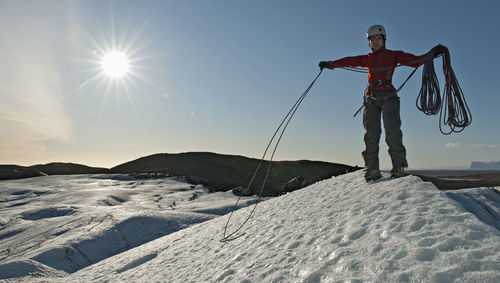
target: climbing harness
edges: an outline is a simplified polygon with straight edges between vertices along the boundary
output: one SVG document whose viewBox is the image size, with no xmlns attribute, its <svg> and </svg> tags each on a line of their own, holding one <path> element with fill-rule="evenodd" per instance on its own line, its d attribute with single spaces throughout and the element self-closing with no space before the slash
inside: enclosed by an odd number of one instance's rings
<svg viewBox="0 0 500 283">
<path fill-rule="evenodd" d="M 419 67 L 415 68 L 414 69 L 406 79 L 398 88 L 396 91 L 396 95 L 401 90 L 410 78 L 411 78 L 418 68 Z M 375 83 L 369 84 L 366 90 L 367 91 L 370 86 L 372 90 L 374 86 L 378 84 L 387 85 L 389 84 L 392 85 L 392 82 L 388 80 L 385 80 L 381 81 L 376 81 Z M 363 105 L 357 110 L 353 116 L 354 117 L 356 117 L 361 110 L 366 106 L 366 100 L 364 99 Z M 399 65 L 397 67 L 401 66 L 403 65 Z M 365 92 L 365 96 L 367 95 Z"/>
<path fill-rule="evenodd" d="M 281 129 L 281 132 L 278 137 L 275 144 L 270 158 L 268 162 L 268 165 L 265 177 L 261 186 L 257 201 L 249 214 L 236 230 L 228 234 L 228 227 L 233 214 L 237 208 L 238 203 L 241 199 L 241 196 L 239 196 L 229 216 L 224 228 L 224 232 L 223 236 L 220 240 L 220 242 L 226 242 L 234 240 L 246 234 L 244 233 L 237 234 L 250 219 L 256 209 L 257 205 L 261 200 L 265 185 L 268 178 L 275 153 L 285 131 L 298 108 L 314 84 L 323 71 L 322 68 L 318 74 L 308 87 L 302 94 L 295 103 L 281 122 L 271 138 L 249 183 L 247 186 L 246 190 L 249 191 L 264 160 L 270 147 L 280 131 Z"/>
</svg>

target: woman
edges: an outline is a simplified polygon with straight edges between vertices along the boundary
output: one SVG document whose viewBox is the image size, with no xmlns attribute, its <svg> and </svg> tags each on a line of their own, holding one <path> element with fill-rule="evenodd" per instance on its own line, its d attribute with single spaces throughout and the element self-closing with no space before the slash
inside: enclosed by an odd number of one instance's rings
<svg viewBox="0 0 500 283">
<path fill-rule="evenodd" d="M 375 181 L 381 178 L 378 155 L 381 132 L 381 115 L 383 120 L 386 139 L 392 163 L 391 177 L 396 178 L 408 175 L 405 170 L 408 165 L 406 158 L 406 151 L 402 139 L 399 98 L 392 83 L 393 72 L 398 63 L 416 68 L 424 63 L 427 54 L 418 56 L 400 51 L 393 51 L 385 48 L 386 32 L 382 25 L 372 25 L 366 33 L 372 52 L 366 55 L 347 57 L 334 61 L 323 61 L 318 64 L 321 69 L 325 68 L 332 69 L 339 67 L 366 67 L 368 71 L 368 85 L 365 91 L 364 102 L 365 106 L 363 114 L 363 125 L 366 131 L 364 137 L 365 149 L 362 153 L 365 163 L 365 178 L 367 182 Z"/>
</svg>

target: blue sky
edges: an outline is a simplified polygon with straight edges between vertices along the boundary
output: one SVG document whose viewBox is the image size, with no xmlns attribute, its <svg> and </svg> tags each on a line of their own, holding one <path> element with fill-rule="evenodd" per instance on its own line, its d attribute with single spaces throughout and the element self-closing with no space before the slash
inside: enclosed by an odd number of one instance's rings
<svg viewBox="0 0 500 283">
<path fill-rule="evenodd" d="M 500 103 L 496 81 L 500 62 L 498 33 L 500 4 L 495 1 L 230 1 L 4 1 L 0 2 L 0 134 L 0 163 L 28 165 L 57 161 L 109 167 L 146 155 L 161 152 L 210 151 L 221 153 L 260 157 L 269 139 L 285 114 L 319 71 L 318 61 L 370 53 L 364 32 L 371 24 L 383 24 L 387 30 L 387 48 L 421 55 L 439 43 L 449 47 L 453 67 L 472 112 L 472 124 L 461 133 L 444 136 L 438 131 L 438 117 L 425 115 L 417 110 L 415 103 L 421 81 L 421 68 L 400 93 L 404 140 L 411 168 L 468 166 L 471 161 L 500 161 L 500 135 L 497 110 Z M 329 161 L 362 166 L 363 132 L 360 116 L 353 118 L 353 114 L 361 104 L 367 75 L 340 70 L 326 70 L 318 80 L 292 121 L 277 152 L 276 159 L 285 160 L 305 159 Z M 125 78 L 113 81 L 102 74 L 100 59 L 112 48 L 127 52 L 132 70 Z M 397 68 L 393 81 L 397 87 L 411 71 L 410 67 Z M 382 135 L 380 156 L 382 168 L 390 168 L 386 145 Z M 435 60 L 436 73 L 441 74 L 441 60 Z M 441 88 L 445 83 L 440 75 Z"/>
</svg>

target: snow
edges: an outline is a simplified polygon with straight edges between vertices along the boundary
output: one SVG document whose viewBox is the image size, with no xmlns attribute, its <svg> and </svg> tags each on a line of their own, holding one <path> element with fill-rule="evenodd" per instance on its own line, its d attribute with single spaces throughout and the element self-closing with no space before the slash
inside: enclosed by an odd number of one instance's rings
<svg viewBox="0 0 500 283">
<path fill-rule="evenodd" d="M 303 189 L 259 203 L 253 216 L 243 229 L 244 235 L 234 241 L 220 242 L 228 215 L 216 217 L 229 210 L 227 203 L 235 199 L 223 193 L 214 194 L 204 193 L 202 187 L 194 187 L 171 180 L 125 181 L 93 178 L 95 185 L 72 192 L 70 184 L 88 182 L 88 177 L 74 177 L 63 180 L 68 188 L 61 188 L 49 177 L 42 177 L 34 185 L 29 181 L 0 183 L 2 198 L 10 198 L 9 202 L 0 202 L 3 206 L 0 220 L 6 228 L 0 229 L 0 246 L 2 250 L 9 244 L 32 246 L 38 244 L 38 248 L 25 248 L 15 256 L 4 256 L 0 261 L 0 274 L 15 281 L 24 280 L 43 280 L 59 282 L 131 282 L 361 282 L 500 282 L 500 234 L 499 193 L 491 188 L 480 188 L 454 192 L 444 192 L 414 176 L 390 180 L 385 173 L 383 180 L 370 184 L 365 183 L 362 170 L 319 182 Z M 168 233 L 161 237 L 142 243 L 146 236 L 156 232 L 156 226 L 163 221 L 169 221 L 189 227 Z M 178 209 L 170 212 L 167 187 L 187 188 Z M 137 246 L 84 266 L 87 259 L 99 259 L 111 249 L 120 250 L 120 243 L 115 233 L 125 238 L 124 242 L 134 242 Z M 13 205 L 44 197 L 56 190 L 50 208 L 38 209 L 36 205 Z M 248 216 L 253 207 L 245 207 L 234 212 L 229 232 Z M 39 239 L 52 220 L 57 220 L 59 227 L 69 230 L 61 235 L 54 225 L 49 235 L 59 234 L 43 242 Z M 28 222 L 40 223 L 39 236 L 31 239 L 26 235 Z M 81 267 L 74 271 L 61 269 L 57 264 L 68 267 L 63 258 Z M 193 189 L 201 195 L 193 201 L 186 200 Z M 138 216 L 155 224 L 141 226 L 142 221 L 133 222 Z M 160 195 L 161 209 L 156 208 L 153 195 Z M 116 201 L 114 206 L 105 205 L 103 200 Z M 101 218 L 89 222 L 92 212 Z M 117 208 L 134 202 L 124 210 Z M 82 217 L 91 224 L 83 226 Z M 108 187 L 117 187 L 116 192 Z M 31 197 L 14 199 L 26 195 Z"/>
<path fill-rule="evenodd" d="M 237 198 L 231 193 L 211 193 L 202 185 L 191 185 L 180 179 L 167 178 L 159 179 L 136 179 L 127 175 L 75 175 L 71 176 L 51 176 L 0 182 L 0 280 L 25 276 L 64 276 L 77 270 L 160 237 L 213 218 L 231 211 Z M 255 203 L 255 197 L 245 197 L 240 203 L 240 207 Z"/>
</svg>

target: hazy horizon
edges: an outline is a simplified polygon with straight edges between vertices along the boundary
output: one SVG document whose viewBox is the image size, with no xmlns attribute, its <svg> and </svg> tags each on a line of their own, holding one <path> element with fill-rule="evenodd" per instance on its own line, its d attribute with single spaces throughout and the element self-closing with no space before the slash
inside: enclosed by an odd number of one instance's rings
<svg viewBox="0 0 500 283">
<path fill-rule="evenodd" d="M 44 165 L 52 163 L 70 163 L 92 167 L 110 169 L 119 165 L 145 157 L 152 155 L 161 154 L 178 154 L 187 153 L 204 152 L 208 151 L 187 151 L 185 152 L 160 152 L 136 157 L 118 164 L 115 164 L 111 166 L 97 166 L 90 164 L 86 164 L 73 161 L 61 161 L 55 160 L 44 163 L 28 164 L 0 164 L 1 165 L 15 165 L 19 166 L 28 167 L 38 165 Z M 409 167 L 408 170 L 423 171 L 459 170 L 478 171 L 499 171 L 495 169 L 475 169 L 471 168 L 470 162 L 468 165 L 458 165 L 440 166 L 430 165 L 422 167 Z M 340 162 L 335 162 L 323 160 L 301 159 L 278 159 L 272 161 L 291 161 L 306 160 L 324 162 L 338 163 Z M 241 156 L 249 158 L 257 159 L 261 160 L 261 157 L 252 157 L 236 154 L 229 154 L 217 152 L 207 152 L 223 155 L 234 155 Z M 494 162 L 498 161 L 482 161 L 474 160 L 473 162 L 479 162 L 483 163 Z M 356 164 L 351 164 L 341 163 L 346 165 L 364 167 Z M 391 168 L 381 168 L 381 170 L 386 171 L 390 171 Z"/>
</svg>

